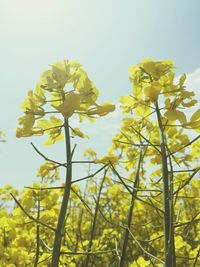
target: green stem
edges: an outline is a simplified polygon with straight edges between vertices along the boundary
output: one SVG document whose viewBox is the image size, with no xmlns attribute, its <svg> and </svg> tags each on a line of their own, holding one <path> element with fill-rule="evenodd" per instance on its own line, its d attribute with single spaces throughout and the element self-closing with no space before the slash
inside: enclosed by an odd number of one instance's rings
<svg viewBox="0 0 200 267">
<path fill-rule="evenodd" d="M 170 254 L 172 255 L 173 267 L 176 267 L 176 258 L 175 247 L 175 243 L 174 236 L 175 238 L 174 227 L 174 177 L 172 161 L 171 157 L 169 157 L 170 171 L 170 209 L 171 215 L 170 213 L 171 218 L 170 231 Z"/>
<path fill-rule="evenodd" d="M 159 128 L 161 141 L 160 145 L 162 161 L 162 169 L 163 189 L 163 194 L 164 214 L 164 251 L 165 263 L 165 267 L 174 267 L 175 265 L 173 264 L 175 256 L 173 252 L 174 244 L 174 237 L 173 237 L 169 235 L 173 235 L 173 231 L 170 231 L 171 226 L 173 222 L 172 214 L 174 214 L 171 212 L 170 197 L 169 176 L 169 174 L 167 156 L 166 148 L 164 131 L 162 123 L 161 116 L 159 108 L 157 101 L 155 105 L 156 109 L 157 119 Z"/>
<path fill-rule="evenodd" d="M 71 152 L 71 148 L 70 137 L 68 119 L 65 119 L 64 124 L 65 133 L 66 151 L 66 156 L 67 166 L 66 175 L 66 179 L 63 197 L 59 214 L 57 227 L 56 229 L 53 248 L 52 256 L 51 267 L 57 267 L 59 264 L 60 253 L 62 234 L 65 222 L 65 219 L 67 211 L 68 203 L 70 195 L 71 188 L 72 174 Z"/>
<path fill-rule="evenodd" d="M 79 213 L 78 226 L 78 228 L 77 226 L 78 230 L 76 236 L 75 252 L 77 252 L 79 241 L 81 240 L 82 234 L 81 232 L 83 220 L 84 210 L 85 209 L 81 208 Z M 87 193 L 88 185 L 88 179 L 85 186 L 83 197 L 84 202 L 85 201 Z"/>
<path fill-rule="evenodd" d="M 93 242 L 95 235 L 96 226 L 97 218 L 99 207 L 100 202 L 101 194 L 103 187 L 104 182 L 106 177 L 107 170 L 106 169 L 102 180 L 100 186 L 97 198 L 95 209 L 95 211 L 92 224 L 91 234 L 88 246 L 88 253 L 86 258 L 84 267 L 88 267 L 90 256 L 92 254 L 90 254 Z"/>
<path fill-rule="evenodd" d="M 34 267 L 37 267 L 38 265 L 39 257 L 40 241 L 40 226 L 41 225 L 37 224 L 36 229 L 36 254 L 34 263 Z M 40 218 L 40 194 L 38 194 L 38 199 L 37 214 L 37 220 L 41 219 Z"/>
<path fill-rule="evenodd" d="M 125 263 L 126 254 L 126 250 L 128 245 L 128 240 L 130 231 L 129 230 L 131 227 L 132 216 L 135 202 L 135 200 L 137 193 L 137 189 L 133 189 L 132 191 L 130 207 L 129 209 L 127 222 L 127 226 L 125 230 L 124 239 L 123 237 L 122 251 L 118 267 L 123 267 Z M 142 159 L 142 151 L 140 151 L 140 155 L 139 157 L 137 169 L 134 181 L 134 184 L 133 188 L 138 188 L 139 184 L 139 177 L 140 167 Z"/>
</svg>

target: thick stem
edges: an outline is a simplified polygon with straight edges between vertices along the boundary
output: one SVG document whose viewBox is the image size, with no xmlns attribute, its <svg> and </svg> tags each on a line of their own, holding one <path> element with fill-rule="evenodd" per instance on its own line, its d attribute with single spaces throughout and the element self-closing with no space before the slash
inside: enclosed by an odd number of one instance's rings
<svg viewBox="0 0 200 267">
<path fill-rule="evenodd" d="M 163 193 L 164 215 L 164 251 L 165 263 L 165 267 L 174 267 L 175 256 L 174 253 L 174 238 L 173 234 L 174 235 L 173 231 L 169 231 L 174 227 L 172 227 L 173 221 L 173 215 L 172 206 L 170 202 L 170 195 L 169 178 L 169 174 L 167 156 L 165 140 L 164 129 L 162 123 L 161 116 L 159 108 L 157 101 L 155 105 L 156 106 L 156 110 L 157 118 L 160 134 L 161 141 L 160 144 L 161 153 L 162 161 L 162 171 L 163 189 Z"/>
<path fill-rule="evenodd" d="M 125 263 L 126 254 L 126 250 L 128 245 L 128 241 L 131 225 L 132 217 L 134 206 L 135 200 L 137 193 L 137 189 L 133 189 L 131 197 L 131 200 L 129 209 L 127 222 L 127 226 L 125 230 L 124 238 L 123 239 L 122 250 L 120 259 L 118 267 L 123 267 Z M 138 164 L 134 181 L 133 188 L 138 188 L 139 184 L 139 177 L 140 167 L 142 159 L 142 152 L 141 150 L 138 162 Z"/>
<path fill-rule="evenodd" d="M 72 177 L 71 148 L 70 137 L 68 120 L 66 119 L 65 118 L 64 125 L 65 132 L 66 152 L 66 156 L 67 166 L 66 175 L 66 179 L 63 197 L 59 214 L 57 227 L 56 229 L 53 248 L 52 256 L 51 267 L 56 267 L 59 265 L 60 251 L 62 235 L 63 230 L 65 222 L 65 219 L 67 211 L 68 203 L 70 195 Z"/>
</svg>

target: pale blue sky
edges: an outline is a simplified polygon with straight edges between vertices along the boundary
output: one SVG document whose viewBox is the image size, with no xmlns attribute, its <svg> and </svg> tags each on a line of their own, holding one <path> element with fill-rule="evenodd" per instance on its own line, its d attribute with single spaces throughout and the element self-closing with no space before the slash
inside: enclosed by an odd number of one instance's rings
<svg viewBox="0 0 200 267">
<path fill-rule="evenodd" d="M 76 59 L 82 63 L 92 79 L 101 91 L 100 102 L 110 100 L 117 103 L 119 96 L 130 93 L 130 85 L 128 79 L 128 67 L 146 57 L 152 57 L 156 59 L 163 59 L 170 58 L 174 60 L 178 68 L 177 75 L 183 72 L 192 73 L 200 67 L 200 19 L 199 15 L 200 5 L 200 0 L 137 0 L 30 0 L 0 0 L 0 33 L 1 39 L 0 48 L 0 77 L 1 81 L 0 92 L 0 126 L 6 133 L 8 142 L 0 145 L 0 186 L 5 184 L 22 185 L 30 184 L 34 179 L 35 170 L 42 161 L 32 150 L 29 144 L 33 139 L 15 139 L 15 131 L 17 124 L 17 119 L 21 114 L 19 106 L 23 100 L 28 89 L 33 88 L 43 70 L 56 60 L 69 59 Z M 84 141 L 84 147 L 93 146 L 103 153 L 112 136 L 114 130 L 117 126 L 117 116 L 102 120 L 89 128 L 85 125 L 86 130 L 92 135 L 90 141 Z M 62 143 L 56 148 L 42 148 L 40 139 L 34 140 L 42 150 L 57 157 L 61 153 Z M 101 132 L 104 126 L 108 135 L 105 135 L 105 130 Z M 195 79 L 199 80 L 199 72 Z M 113 126 L 109 124 L 112 120 Z M 98 143 L 94 141 L 98 138 Z"/>
</svg>

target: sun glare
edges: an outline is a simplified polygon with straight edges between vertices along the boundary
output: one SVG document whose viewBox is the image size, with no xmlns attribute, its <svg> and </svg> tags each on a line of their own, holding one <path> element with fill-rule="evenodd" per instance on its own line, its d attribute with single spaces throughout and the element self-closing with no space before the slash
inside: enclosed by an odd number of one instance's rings
<svg viewBox="0 0 200 267">
<path fill-rule="evenodd" d="M 51 15 L 55 15 L 58 11 L 62 9 L 61 1 L 49 0 L 17 0 L 16 2 L 12 2 L 12 8 L 10 8 L 13 12 L 23 17 L 40 17 L 44 15 L 46 18 L 46 14 Z"/>
</svg>

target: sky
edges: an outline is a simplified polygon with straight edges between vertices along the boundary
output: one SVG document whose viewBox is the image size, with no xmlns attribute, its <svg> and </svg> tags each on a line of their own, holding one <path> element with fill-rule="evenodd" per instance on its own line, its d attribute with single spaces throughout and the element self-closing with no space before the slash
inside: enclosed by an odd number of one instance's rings
<svg viewBox="0 0 200 267">
<path fill-rule="evenodd" d="M 121 0 L 25 0 L 0 0 L 0 84 L 0 128 L 5 132 L 7 143 L 0 143 L 0 186 L 10 184 L 19 188 L 30 184 L 36 180 L 36 170 L 43 161 L 33 150 L 30 144 L 31 140 L 45 153 L 55 159 L 63 160 L 64 152 L 63 143 L 47 148 L 42 145 L 43 139 L 37 138 L 15 139 L 15 133 L 18 117 L 22 115 L 20 104 L 24 99 L 28 90 L 33 89 L 39 79 L 41 72 L 47 69 L 49 65 L 58 60 L 69 59 L 76 59 L 82 64 L 100 91 L 99 102 L 112 101 L 117 104 L 120 96 L 129 94 L 132 90 L 128 77 L 128 68 L 147 57 L 151 57 L 155 59 L 172 59 L 177 67 L 176 74 L 186 73 L 188 77 L 188 87 L 195 91 L 199 98 L 200 82 L 200 32 L 199 28 L 200 22 L 199 9 L 200 11 L 200 0 Z M 101 119 L 94 125 L 84 124 L 83 128 L 91 139 L 79 142 L 78 156 L 82 157 L 82 151 L 88 147 L 94 147 L 100 154 L 104 154 L 120 124 L 121 113 L 117 112 Z M 76 175 L 81 175 L 82 168 L 77 166 Z"/>
</svg>

